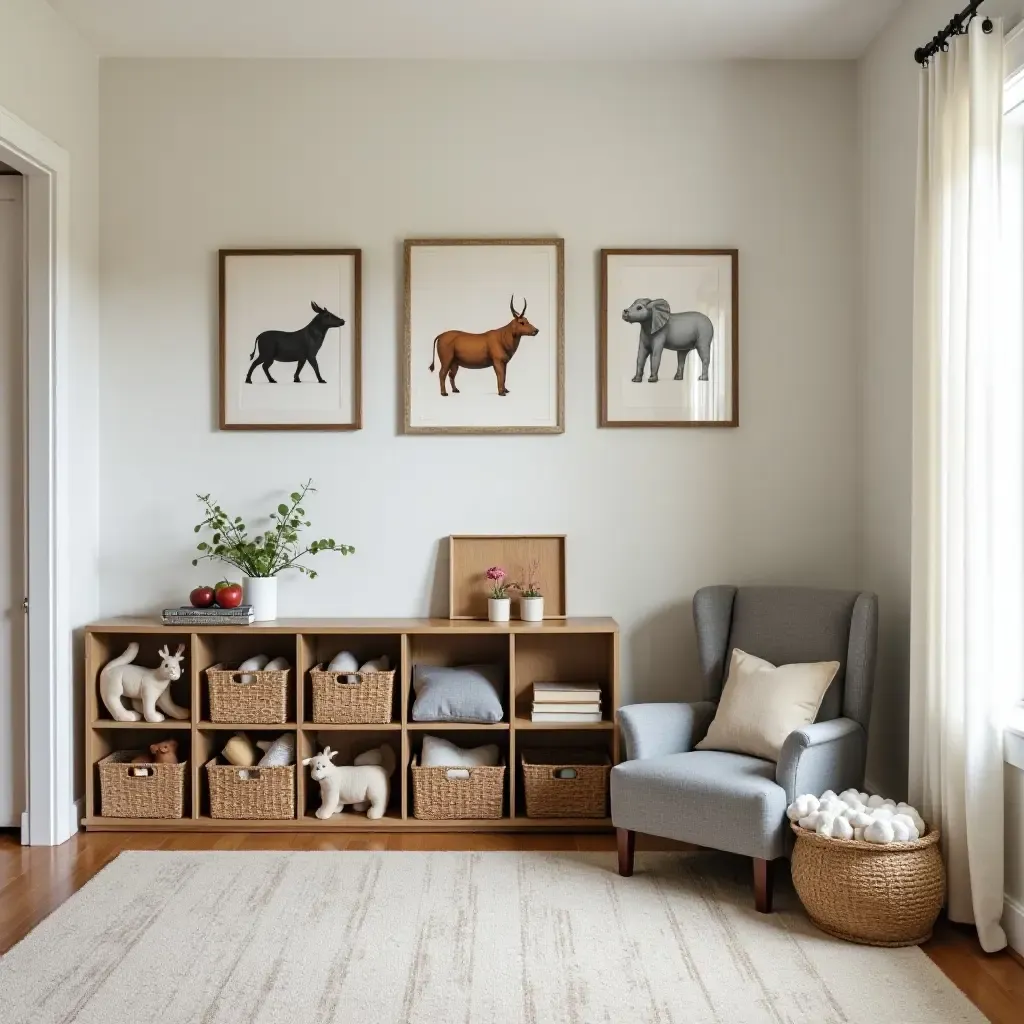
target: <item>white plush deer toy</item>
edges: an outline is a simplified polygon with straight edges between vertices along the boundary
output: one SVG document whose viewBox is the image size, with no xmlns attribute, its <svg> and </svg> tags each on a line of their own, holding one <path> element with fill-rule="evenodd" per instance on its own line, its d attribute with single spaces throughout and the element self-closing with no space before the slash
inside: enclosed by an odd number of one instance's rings
<svg viewBox="0 0 1024 1024">
<path fill-rule="evenodd" d="M 388 802 L 390 790 L 389 778 L 395 767 L 394 751 L 386 744 L 377 750 L 369 751 L 357 758 L 355 766 L 337 766 L 331 761 L 339 753 L 326 746 L 322 753 L 304 759 L 302 764 L 311 766 L 310 774 L 312 779 L 321 783 L 321 805 L 315 813 L 318 818 L 325 819 L 344 810 L 345 806 L 351 804 L 356 811 L 366 810 L 367 819 L 375 820 L 382 817 Z"/>
<path fill-rule="evenodd" d="M 156 669 L 131 664 L 138 653 L 139 645 L 134 642 L 129 644 L 124 653 L 107 664 L 100 674 L 99 686 L 103 701 L 115 721 L 134 722 L 144 717 L 147 722 L 163 722 L 165 715 L 181 721 L 189 717 L 189 711 L 176 705 L 170 696 L 169 683 L 181 677 L 181 663 L 184 658 L 184 644 L 179 645 L 176 653 L 171 655 L 166 645 L 159 650 L 161 665 Z M 129 697 L 135 710 L 125 709 L 121 697 Z"/>
</svg>

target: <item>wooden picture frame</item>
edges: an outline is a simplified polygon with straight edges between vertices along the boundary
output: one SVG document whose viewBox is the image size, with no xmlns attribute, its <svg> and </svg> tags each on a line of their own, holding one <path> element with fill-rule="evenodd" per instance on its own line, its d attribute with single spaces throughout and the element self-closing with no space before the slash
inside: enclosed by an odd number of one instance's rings
<svg viewBox="0 0 1024 1024">
<path fill-rule="evenodd" d="M 601 249 L 600 254 L 599 352 L 600 427 L 737 427 L 739 423 L 739 266 L 738 249 Z M 636 293 L 649 296 L 663 286 L 666 293 L 673 273 L 679 277 L 673 293 L 686 295 L 691 290 L 682 277 L 697 270 L 718 281 L 718 294 L 701 293 L 705 303 L 687 303 L 674 313 L 668 300 L 658 309 L 662 322 L 677 317 L 700 317 L 712 327 L 708 363 L 697 347 L 702 337 L 700 328 L 694 328 L 694 345 L 663 343 L 656 360 L 651 358 L 647 322 L 626 319 L 625 313 L 640 318 L 648 312 L 633 303 L 656 305 L 659 301 L 632 296 L 639 283 L 626 291 L 626 282 L 645 279 L 644 267 L 652 281 L 661 283 Z M 643 402 L 629 414 L 621 397 L 629 392 L 645 399 L 644 392 L 631 392 L 631 388 L 658 386 L 664 405 Z M 618 329 L 620 319 L 633 333 L 631 362 L 624 365 L 637 371 L 626 388 L 622 379 L 625 352 L 624 331 Z M 677 355 L 659 376 L 657 366 L 662 354 Z M 704 416 L 692 416 L 694 406 L 708 409 Z M 713 383 L 702 395 L 695 388 L 702 383 Z M 644 365 L 654 368 L 653 377 L 643 375 Z M 723 295 L 723 278 L 727 279 L 727 295 Z M 705 304 L 713 316 L 698 308 Z M 678 411 L 678 415 L 665 415 L 666 410 Z M 720 367 L 725 378 L 714 376 Z M 724 328 L 728 335 L 722 345 L 721 341 Z M 610 392 L 617 380 L 617 394 Z"/>
<path fill-rule="evenodd" d="M 403 427 L 405 434 L 545 434 L 564 433 L 564 244 L 561 238 L 495 238 L 427 239 L 404 240 Z M 448 364 L 436 345 L 445 335 L 476 339 L 514 329 L 517 322 L 535 332 L 514 333 L 509 356 L 499 363 L 459 364 L 457 354 Z M 430 258 L 438 265 L 421 264 L 436 276 L 418 296 L 416 264 Z M 466 371 L 460 381 L 467 395 L 455 400 L 454 374 L 464 367 Z M 450 296 L 441 258 L 450 249 Z M 429 372 L 427 376 L 427 345 L 432 337 Z M 513 318 L 502 328 L 497 323 L 511 313 Z M 505 389 L 508 365 L 513 388 Z M 517 350 L 528 355 L 510 363 Z M 517 395 L 507 404 L 504 399 L 515 390 Z M 537 292 L 530 307 L 528 291 Z M 541 346 L 530 344 L 540 334 Z M 524 314 L 530 308 L 533 323 Z M 522 314 L 515 306 L 523 301 Z"/>
<path fill-rule="evenodd" d="M 362 428 L 361 335 L 361 250 L 348 248 L 332 249 L 220 249 L 218 254 L 219 336 L 219 425 L 222 430 L 356 431 Z M 283 291 L 290 293 L 287 303 L 280 301 L 282 312 L 271 319 L 281 327 L 267 325 L 267 334 L 297 334 L 314 327 L 325 313 L 324 338 L 315 353 L 321 357 L 325 347 L 331 345 L 331 358 L 339 375 L 337 390 L 316 397 L 318 409 L 305 408 L 284 390 L 267 394 L 301 408 L 243 409 L 241 387 L 235 379 L 241 372 L 237 344 L 253 335 L 253 330 L 236 332 L 231 322 L 234 300 L 229 279 L 247 260 L 268 261 L 250 264 L 254 268 L 288 267 L 288 273 L 280 275 Z M 276 367 L 275 383 L 284 382 L 289 393 L 293 384 L 331 383 L 322 378 L 317 360 L 277 360 L 261 360 L 249 364 L 248 378 L 257 373 L 256 384 L 262 389 L 261 373 L 270 381 L 270 366 Z M 342 298 L 310 296 L 298 302 L 299 295 L 318 288 L 311 274 L 309 288 L 286 278 L 301 273 L 303 266 L 314 273 L 320 291 L 332 292 Z M 261 304 L 274 301 L 273 289 L 251 284 Z M 342 327 L 329 320 L 333 310 L 316 305 L 317 301 L 338 304 Z M 300 321 L 310 313 L 309 304 L 316 315 L 303 327 Z M 254 336 L 252 354 L 264 352 Z M 302 378 L 288 380 L 293 365 Z M 335 393 L 338 397 L 336 412 L 330 405 Z"/>
<path fill-rule="evenodd" d="M 485 577 L 486 569 L 496 565 L 506 569 L 512 579 L 536 561 L 544 599 L 544 619 L 563 619 L 567 617 L 566 556 L 566 534 L 537 535 L 449 535 L 449 618 L 453 620 L 487 620 L 487 590 L 490 585 Z"/>
</svg>

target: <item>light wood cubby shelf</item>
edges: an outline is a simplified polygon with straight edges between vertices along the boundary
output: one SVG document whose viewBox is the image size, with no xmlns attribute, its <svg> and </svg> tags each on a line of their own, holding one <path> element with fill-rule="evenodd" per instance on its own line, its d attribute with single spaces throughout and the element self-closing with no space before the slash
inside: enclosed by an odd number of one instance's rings
<svg viewBox="0 0 1024 1024">
<path fill-rule="evenodd" d="M 607 831 L 611 819 L 539 819 L 526 817 L 517 751 L 542 747 L 603 747 L 616 764 L 620 756 L 617 710 L 619 705 L 619 632 L 612 618 L 568 618 L 502 625 L 478 621 L 439 619 L 293 619 L 243 626 L 201 626 L 189 629 L 163 625 L 151 618 L 119 618 L 88 625 L 85 634 L 85 829 L 99 831 L 225 831 L 229 832 L 350 831 Z M 343 813 L 323 822 L 312 814 L 319 803 L 319 788 L 301 765 L 297 765 L 296 819 L 257 821 L 210 818 L 204 763 L 219 752 L 228 736 L 241 730 L 263 736 L 294 732 L 300 759 L 319 749 L 318 734 L 343 753 L 339 763 L 369 747 L 391 742 L 398 758 L 389 808 L 383 818 L 372 822 L 362 814 Z M 436 821 L 415 819 L 409 763 L 427 733 L 443 734 L 463 746 L 498 743 L 507 762 L 504 813 L 501 819 Z M 102 816 L 97 763 L 111 751 L 137 749 L 167 735 L 176 737 L 189 762 L 183 819 L 121 819 Z M 336 725 L 313 723 L 309 670 L 346 648 L 362 660 L 387 653 L 397 667 L 393 722 L 380 725 Z M 459 665 L 485 662 L 508 666 L 508 692 L 504 695 L 505 721 L 491 725 L 411 722 L 413 664 Z M 139 665 L 158 664 L 157 649 L 164 645 L 186 644 L 183 674 L 170 690 L 177 704 L 190 708 L 189 722 L 123 723 L 111 720 L 99 696 L 98 679 L 102 667 L 133 641 L 140 643 Z M 294 668 L 287 723 L 271 725 L 210 723 L 205 670 L 218 662 L 234 663 L 258 653 L 286 657 Z M 539 724 L 529 720 L 533 681 L 599 682 L 605 721 L 583 725 Z"/>
</svg>

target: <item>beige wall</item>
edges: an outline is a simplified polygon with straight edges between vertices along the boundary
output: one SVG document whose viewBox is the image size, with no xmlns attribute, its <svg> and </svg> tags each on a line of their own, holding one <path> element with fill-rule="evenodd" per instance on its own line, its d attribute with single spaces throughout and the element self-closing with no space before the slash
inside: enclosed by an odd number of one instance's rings
<svg viewBox="0 0 1024 1024">
<path fill-rule="evenodd" d="M 452 532 L 567 532 L 571 611 L 621 619 L 625 699 L 684 696 L 696 672 L 688 598 L 704 583 L 774 581 L 849 586 L 857 584 L 860 461 L 855 278 L 858 268 L 855 67 L 852 63 L 543 64 L 341 61 L 110 61 L 102 66 L 102 606 L 107 614 L 179 602 L 193 585 L 222 571 L 188 565 L 197 511 L 193 493 L 210 491 L 246 515 L 267 506 L 270 495 L 313 475 L 321 491 L 309 508 L 322 528 L 359 549 L 345 564 L 321 557 L 320 580 L 287 579 L 280 595 L 284 614 L 424 615 L 445 596 L 437 561 L 440 539 Z M 556 437 L 398 437 L 400 246 L 404 236 L 454 236 L 555 234 L 566 239 L 566 434 Z M 364 248 L 364 430 L 355 434 L 236 434 L 216 430 L 216 250 L 232 246 L 338 246 Z M 740 263 L 741 428 L 734 430 L 597 430 L 597 251 L 601 246 L 738 246 Z"/>
</svg>

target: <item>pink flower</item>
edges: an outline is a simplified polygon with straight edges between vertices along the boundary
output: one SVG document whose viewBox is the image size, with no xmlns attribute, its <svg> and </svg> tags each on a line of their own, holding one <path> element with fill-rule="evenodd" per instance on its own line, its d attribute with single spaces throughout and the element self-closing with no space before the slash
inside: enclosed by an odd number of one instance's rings
<svg viewBox="0 0 1024 1024">
<path fill-rule="evenodd" d="M 502 568 L 498 567 L 492 567 L 487 570 L 486 575 L 487 578 L 493 581 L 498 582 L 505 578 L 506 574 Z"/>
</svg>

